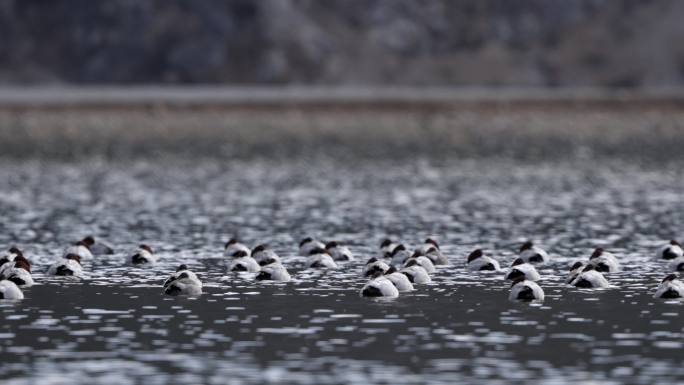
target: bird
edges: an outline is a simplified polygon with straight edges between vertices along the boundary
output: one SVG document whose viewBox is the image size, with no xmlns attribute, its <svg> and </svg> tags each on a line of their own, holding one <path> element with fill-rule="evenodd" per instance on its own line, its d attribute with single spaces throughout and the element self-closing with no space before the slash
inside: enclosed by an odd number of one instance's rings
<svg viewBox="0 0 684 385">
<path fill-rule="evenodd" d="M 340 245 L 336 241 L 332 241 L 325 244 L 325 249 L 332 257 L 336 261 L 350 261 L 354 259 L 354 257 L 352 253 L 348 247 Z"/>
<path fill-rule="evenodd" d="M 602 248 L 596 248 L 592 254 L 589 259 L 589 263 L 593 265 L 596 270 L 600 272 L 609 273 L 619 272 L 621 268 L 620 264 L 616 257 L 611 253 L 606 251 Z"/>
<path fill-rule="evenodd" d="M 508 271 L 504 277 L 505 280 L 510 280 L 514 281 L 517 279 L 522 277 L 524 280 L 533 281 L 537 281 L 541 278 L 535 267 L 531 263 L 524 262 L 522 258 L 516 258 L 511 265 Z"/>
<path fill-rule="evenodd" d="M 468 270 L 473 271 L 499 271 L 500 267 L 499 263 L 494 259 L 490 257 L 484 255 L 481 249 L 476 249 L 468 256 L 467 261 L 467 266 Z"/>
<path fill-rule="evenodd" d="M 425 269 L 428 274 L 433 274 L 436 270 L 434 265 L 430 259 L 422 255 L 418 255 L 416 251 L 411 257 L 406 260 L 403 266 L 408 267 L 415 265 L 421 266 Z"/>
<path fill-rule="evenodd" d="M 82 239 L 82 242 L 87 245 L 88 248 L 93 255 L 109 255 L 114 254 L 113 248 L 106 244 L 102 242 L 96 241 L 93 236 L 89 235 Z"/>
<path fill-rule="evenodd" d="M 64 251 L 62 256 L 64 259 L 67 255 L 72 254 L 78 255 L 82 259 L 92 259 L 93 255 L 87 241 L 81 240 L 72 245 L 67 247 Z"/>
<path fill-rule="evenodd" d="M 260 244 L 255 247 L 251 252 L 251 256 L 262 266 L 274 263 L 280 263 L 281 261 L 280 257 L 274 251 L 270 249 L 264 244 Z"/>
<path fill-rule="evenodd" d="M 374 256 L 367 261 L 362 270 L 362 276 L 366 277 L 371 276 L 377 271 L 381 271 L 383 273 L 390 269 L 389 265 L 383 261 L 379 260 Z"/>
<path fill-rule="evenodd" d="M 545 297 L 544 291 L 535 281 L 527 280 L 520 276 L 513 281 L 511 287 L 509 296 L 509 300 L 518 301 L 543 301 Z"/>
<path fill-rule="evenodd" d="M 20 288 L 13 282 L 8 280 L 0 280 L 0 299 L 11 300 L 19 300 L 24 299 L 24 295 Z"/>
<path fill-rule="evenodd" d="M 668 274 L 661 282 L 655 293 L 654 297 L 657 298 L 671 299 L 684 297 L 684 282 L 679 280 L 676 274 Z"/>
<path fill-rule="evenodd" d="M 0 266 L 4 265 L 5 263 L 14 261 L 15 258 L 20 255 L 23 255 L 23 252 L 15 246 L 13 246 L 1 257 L 0 258 Z"/>
<path fill-rule="evenodd" d="M 231 256 L 234 258 L 229 267 L 229 271 L 236 272 L 251 272 L 249 273 L 260 272 L 261 268 L 257 261 L 253 258 L 244 250 L 238 250 Z"/>
<path fill-rule="evenodd" d="M 392 281 L 384 276 L 380 276 L 371 280 L 364 285 L 359 294 L 364 297 L 385 297 L 394 298 L 399 296 L 399 291 Z"/>
<path fill-rule="evenodd" d="M 400 273 L 406 275 L 410 282 L 416 284 L 426 284 L 431 282 L 431 278 L 427 272 L 424 268 L 418 265 L 411 265 L 413 266 L 406 267 L 400 270 Z"/>
<path fill-rule="evenodd" d="M 570 271 L 568 277 L 567 277 L 565 282 L 568 284 L 572 283 L 582 271 L 583 269 L 586 265 L 586 263 L 581 261 L 577 261 L 570 267 Z"/>
<path fill-rule="evenodd" d="M 185 264 L 181 264 L 176 270 L 163 284 L 163 293 L 170 296 L 193 296 L 202 294 L 202 283 L 195 273 L 189 270 Z"/>
<path fill-rule="evenodd" d="M 381 242 L 380 247 L 381 257 L 386 258 L 390 258 L 392 252 L 398 244 L 394 243 L 390 239 L 386 238 Z"/>
<path fill-rule="evenodd" d="M 427 251 L 423 254 L 432 261 L 434 265 L 447 265 L 448 263 L 448 258 L 444 255 L 440 249 L 433 247 L 431 247 L 427 249 Z"/>
<path fill-rule="evenodd" d="M 140 244 L 134 253 L 130 258 L 130 263 L 134 265 L 153 264 L 157 262 L 157 257 L 154 253 L 151 247 L 145 244 Z"/>
<path fill-rule="evenodd" d="M 679 257 L 670 261 L 669 265 L 670 271 L 677 272 L 683 272 L 684 270 L 684 257 Z"/>
<path fill-rule="evenodd" d="M 541 248 L 534 245 L 532 241 L 527 241 L 520 247 L 519 252 L 519 256 L 524 262 L 533 263 L 544 263 L 548 262 L 550 258 L 547 252 Z"/>
<path fill-rule="evenodd" d="M 669 243 L 659 248 L 658 252 L 656 254 L 656 258 L 658 259 L 671 260 L 679 258 L 684 256 L 684 251 L 679 243 L 675 240 L 670 240 Z"/>
<path fill-rule="evenodd" d="M 33 285 L 34 281 L 31 274 L 31 263 L 21 254 L 19 254 L 11 261 L 5 263 L 0 266 L 0 280 L 6 280 L 14 282 L 18 287 L 29 287 Z"/>
<path fill-rule="evenodd" d="M 276 262 L 261 267 L 260 271 L 255 278 L 256 280 L 263 281 L 265 280 L 285 282 L 290 281 L 291 277 L 289 273 L 285 267 L 281 263 Z"/>
<path fill-rule="evenodd" d="M 383 276 L 392 282 L 399 292 L 404 292 L 413 291 L 414 287 L 407 275 L 402 273 L 398 272 L 396 268 L 392 266 L 388 270 L 384 272 Z"/>
<path fill-rule="evenodd" d="M 590 264 L 586 264 L 582 269 L 575 278 L 570 284 L 573 286 L 580 288 L 606 288 L 610 286 L 609 282 L 606 279 L 599 271 L 595 270 L 594 265 Z"/>
<path fill-rule="evenodd" d="M 338 268 L 338 266 L 331 256 L 327 252 L 324 248 L 314 248 L 310 250 L 309 255 L 306 262 L 307 266 L 311 268 L 323 268 L 334 269 Z"/>
<path fill-rule="evenodd" d="M 241 251 L 245 252 L 248 256 L 249 255 L 251 251 L 250 250 L 247 246 L 241 243 L 236 239 L 232 238 L 225 244 L 224 249 L 224 255 L 229 256 L 234 256 L 236 252 Z"/>
<path fill-rule="evenodd" d="M 406 261 L 412 254 L 403 244 L 398 244 L 392 251 L 390 255 L 391 257 L 391 264 L 397 266 L 403 265 Z"/>
<path fill-rule="evenodd" d="M 306 256 L 310 255 L 311 250 L 319 248 L 321 249 L 325 249 L 325 244 L 310 237 L 306 237 L 300 241 L 299 246 L 299 255 Z"/>
<path fill-rule="evenodd" d="M 73 276 L 78 277 L 82 276 L 81 257 L 77 254 L 68 254 L 50 266 L 47 273 L 48 275 L 63 276 Z"/>
<path fill-rule="evenodd" d="M 440 250 L 439 244 L 432 238 L 428 238 L 424 241 L 423 245 L 419 246 L 416 251 L 420 251 L 421 255 L 423 255 L 427 254 L 430 249 Z"/>
</svg>

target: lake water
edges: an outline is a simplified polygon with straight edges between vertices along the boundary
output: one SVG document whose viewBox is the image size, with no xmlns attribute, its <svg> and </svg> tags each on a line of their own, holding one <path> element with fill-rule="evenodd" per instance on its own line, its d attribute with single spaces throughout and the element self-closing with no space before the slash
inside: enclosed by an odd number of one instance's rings
<svg viewBox="0 0 684 385">
<path fill-rule="evenodd" d="M 671 238 L 681 238 L 684 208 L 682 170 L 675 164 L 641 166 L 615 160 L 579 160 L 568 163 L 525 163 L 502 159 L 417 159 L 408 154 L 403 159 L 357 160 L 317 156 L 278 161 L 266 158 L 222 160 L 75 161 L 4 160 L 0 165 L 0 246 L 19 245 L 33 263 L 35 286 L 24 290 L 27 299 L 16 303 L 0 301 L 0 376 L 5 384 L 253 383 L 340 384 L 377 383 L 405 384 L 426 383 L 600 383 L 663 384 L 684 382 L 684 310 L 682 302 L 653 299 L 656 284 L 666 275 L 666 265 L 652 258 L 658 246 Z M 414 246 L 430 235 L 437 237 L 451 262 L 434 274 L 433 283 L 391 300 L 359 298 L 361 268 L 386 235 Z M 541 304 L 511 303 L 501 274 L 475 274 L 464 270 L 465 255 L 480 246 L 508 267 L 521 242 L 535 239 L 554 259 L 540 270 L 547 299 Z M 257 283 L 252 276 L 227 273 L 221 245 L 233 235 L 252 246 L 265 241 L 279 253 L 295 279 L 288 283 Z M 563 284 L 570 263 L 589 254 L 599 245 L 618 255 L 625 272 L 607 275 L 614 287 L 606 290 L 579 290 Z M 44 273 L 66 244 L 91 233 L 115 246 L 117 254 L 84 262 L 85 278 L 75 280 L 47 277 Z M 333 271 L 306 270 L 296 252 L 298 240 L 308 235 L 349 245 L 359 259 Z M 204 294 L 197 298 L 164 297 L 160 284 L 183 261 L 204 281 Z M 145 268 L 127 267 L 124 259 L 139 242 L 148 242 L 162 258 L 157 265 Z"/>
</svg>

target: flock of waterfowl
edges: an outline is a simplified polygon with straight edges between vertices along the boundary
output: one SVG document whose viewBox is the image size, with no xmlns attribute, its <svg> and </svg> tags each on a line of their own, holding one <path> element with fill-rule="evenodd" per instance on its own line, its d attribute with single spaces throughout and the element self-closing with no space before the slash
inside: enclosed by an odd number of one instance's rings
<svg viewBox="0 0 684 385">
<path fill-rule="evenodd" d="M 361 274 L 370 280 L 360 289 L 360 295 L 366 297 L 397 297 L 400 293 L 414 290 L 414 286 L 431 282 L 431 275 L 437 270 L 436 266 L 449 264 L 449 258 L 442 252 L 438 243 L 432 237 L 411 251 L 403 244 L 386 239 L 381 244 L 378 256 L 370 258 L 363 266 Z M 225 246 L 223 253 L 229 260 L 228 271 L 254 273 L 257 281 L 288 281 L 292 278 L 278 254 L 263 243 L 252 249 L 232 238 Z M 550 258 L 546 251 L 528 241 L 520 247 L 518 256 L 505 272 L 504 279 L 511 281 L 510 300 L 539 301 L 544 300 L 544 290 L 536 283 L 541 277 L 535 266 L 548 262 Z M 620 264 L 615 255 L 598 247 L 586 261 L 577 261 L 570 268 L 566 284 L 580 288 L 605 288 L 611 286 L 604 275 L 620 271 Z M 31 273 L 31 263 L 17 247 L 11 247 L 0 259 L 0 299 L 24 299 L 22 289 L 34 285 Z M 91 235 L 66 248 L 60 258 L 48 267 L 47 275 L 79 277 L 84 273 L 80 262 L 99 254 L 112 254 L 114 250 L 102 243 L 97 243 Z M 306 267 L 317 269 L 337 269 L 338 263 L 353 261 L 355 257 L 349 248 L 334 241 L 325 243 L 306 237 L 299 243 L 299 255 L 306 257 Z M 684 298 L 684 283 L 678 278 L 677 273 L 684 271 L 684 251 L 679 243 L 672 241 L 658 249 L 656 259 L 668 261 L 670 273 L 660 283 L 654 296 L 658 298 Z M 163 282 L 163 293 L 172 296 L 184 295 L 193 296 L 202 294 L 202 281 L 185 265 L 181 265 Z M 466 267 L 470 272 L 503 272 L 497 260 L 484 254 L 481 249 L 476 249 L 467 256 Z M 140 266 L 151 265 L 158 261 L 152 247 L 142 244 L 127 259 L 127 263 Z"/>
</svg>

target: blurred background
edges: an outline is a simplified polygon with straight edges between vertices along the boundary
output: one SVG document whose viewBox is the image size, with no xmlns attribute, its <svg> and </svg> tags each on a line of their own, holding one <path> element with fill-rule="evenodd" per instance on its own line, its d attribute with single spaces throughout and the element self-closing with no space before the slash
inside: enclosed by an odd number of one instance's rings
<svg viewBox="0 0 684 385">
<path fill-rule="evenodd" d="M 465 156 L 484 153 L 527 157 L 542 154 L 582 155 L 624 152 L 630 157 L 679 156 L 683 98 L 679 89 L 684 81 L 683 6 L 682 1 L 607 0 L 347 1 L 277 0 L 183 1 L 0 0 L 0 136 L 4 155 L 108 156 L 186 151 L 212 155 L 277 154 L 289 142 L 288 155 L 297 149 L 325 147 L 329 153 L 340 149 L 366 155 L 391 154 L 404 150 Z"/>
</svg>

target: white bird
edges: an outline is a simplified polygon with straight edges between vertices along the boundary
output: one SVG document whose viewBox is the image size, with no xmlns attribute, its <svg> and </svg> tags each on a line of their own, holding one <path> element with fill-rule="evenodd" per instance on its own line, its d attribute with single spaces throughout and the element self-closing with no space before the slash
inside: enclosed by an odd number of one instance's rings
<svg viewBox="0 0 684 385">
<path fill-rule="evenodd" d="M 183 264 L 178 267 L 175 273 L 173 273 L 163 284 L 164 294 L 172 296 L 177 296 L 184 295 L 193 296 L 202 294 L 202 283 L 195 273 L 189 270 L 187 266 Z"/>
<path fill-rule="evenodd" d="M 390 269 L 390 266 L 386 263 L 374 257 L 371 257 L 364 266 L 362 272 L 362 276 L 366 277 L 371 276 L 378 271 L 384 273 Z"/>
<path fill-rule="evenodd" d="M 589 265 L 584 266 L 581 272 L 577 276 L 570 284 L 574 286 L 580 288 L 606 288 L 610 286 L 609 282 L 606 279 L 600 272 L 595 270 L 594 266 L 591 264 L 587 264 Z"/>
<path fill-rule="evenodd" d="M 416 255 L 416 253 L 404 262 L 404 267 L 408 267 L 416 265 L 423 267 L 428 274 L 436 273 L 436 269 L 434 265 L 430 259 L 425 256 L 420 255 Z"/>
<path fill-rule="evenodd" d="M 310 256 L 311 250 L 316 249 L 325 249 L 325 244 L 319 241 L 315 240 L 310 237 L 305 237 L 299 244 L 299 255 L 304 256 Z"/>
<path fill-rule="evenodd" d="M 429 258 L 433 263 L 435 265 L 447 265 L 448 263 L 448 258 L 443 254 L 441 250 L 433 247 L 429 248 L 428 248 L 424 255 Z"/>
<path fill-rule="evenodd" d="M 537 281 L 541 278 L 535 267 L 531 263 L 524 262 L 522 258 L 517 258 L 511 265 L 509 269 L 504 278 L 506 280 L 510 280 L 514 281 L 519 278 L 529 281 Z"/>
<path fill-rule="evenodd" d="M 262 244 L 255 247 L 251 252 L 251 256 L 262 266 L 274 263 L 281 263 L 281 259 L 274 251 L 270 249 L 265 245 Z"/>
<path fill-rule="evenodd" d="M 246 253 L 244 250 L 239 250 L 232 255 L 235 259 L 230 263 L 229 271 L 236 272 L 251 272 L 249 273 L 260 272 L 261 268 L 257 261 Z"/>
<path fill-rule="evenodd" d="M 225 245 L 224 250 L 224 256 L 234 256 L 236 252 L 241 251 L 245 252 L 248 256 L 252 251 L 245 245 L 241 243 L 235 238 L 231 238 Z"/>
<path fill-rule="evenodd" d="M 82 259 L 92 259 L 93 255 L 90 250 L 88 243 L 82 240 L 72 245 L 67 247 L 62 254 L 62 258 L 64 258 L 70 254 L 78 255 Z"/>
<path fill-rule="evenodd" d="M 404 264 L 408 258 L 412 255 L 406 248 L 403 244 L 400 244 L 394 248 L 391 253 L 391 264 L 396 266 L 400 266 Z"/>
<path fill-rule="evenodd" d="M 400 270 L 400 273 L 406 275 L 410 282 L 416 284 L 426 284 L 431 282 L 431 278 L 427 272 L 423 267 L 416 265 L 411 265 L 413 266 L 406 267 Z"/>
<path fill-rule="evenodd" d="M 22 251 L 17 248 L 17 247 L 13 246 L 7 251 L 8 252 L 1 257 L 0 258 L 0 267 L 8 262 L 13 262 L 16 257 L 20 255 L 23 255 Z"/>
<path fill-rule="evenodd" d="M 672 299 L 676 298 L 680 298 L 684 297 L 684 283 L 678 279 L 677 275 L 673 274 L 668 274 L 661 282 L 654 296 L 656 298 Z"/>
<path fill-rule="evenodd" d="M 414 286 L 409 279 L 408 276 L 397 271 L 395 267 L 391 267 L 384 273 L 384 277 L 391 281 L 398 290 L 400 292 L 405 292 L 414 290 Z"/>
<path fill-rule="evenodd" d="M 519 277 L 512 283 L 509 296 L 509 300 L 516 301 L 543 301 L 545 297 L 544 291 L 536 282 L 528 280 L 523 279 L 523 277 Z"/>
<path fill-rule="evenodd" d="M 684 251 L 681 246 L 678 242 L 671 239 L 669 243 L 659 248 L 658 252 L 656 254 L 656 258 L 658 259 L 671 260 L 679 258 L 684 256 Z"/>
<path fill-rule="evenodd" d="M 134 265 L 149 264 L 153 264 L 157 262 L 157 257 L 154 253 L 151 247 L 145 244 L 141 244 L 130 258 L 130 263 Z"/>
<path fill-rule="evenodd" d="M 350 261 L 354 259 L 354 257 L 352 253 L 348 247 L 340 245 L 336 241 L 332 241 L 325 244 L 325 249 L 332 257 L 336 261 Z"/>
<path fill-rule="evenodd" d="M 604 273 L 610 273 L 619 272 L 621 269 L 620 263 L 617 259 L 612 253 L 608 252 L 601 248 L 596 248 L 592 254 L 589 259 L 589 263 L 593 265 L 597 271 Z"/>
<path fill-rule="evenodd" d="M 8 280 L 13 282 L 20 287 L 31 287 L 34 283 L 31 273 L 31 263 L 21 254 L 15 256 L 14 261 L 7 262 L 0 266 L 0 280 Z"/>
<path fill-rule="evenodd" d="M 96 255 L 109 255 L 114 254 L 114 250 L 108 245 L 102 242 L 96 241 L 93 236 L 88 236 L 82 239 L 82 243 L 86 244 L 91 254 Z"/>
<path fill-rule="evenodd" d="M 68 254 L 50 266 L 47 273 L 48 275 L 65 276 L 73 276 L 78 277 L 82 276 L 81 256 L 75 254 Z"/>
<path fill-rule="evenodd" d="M 383 276 L 373 279 L 364 285 L 360 292 L 361 296 L 368 297 L 398 297 L 400 291 L 394 285 L 391 280 Z"/>
<path fill-rule="evenodd" d="M 499 263 L 494 259 L 490 257 L 484 255 L 481 249 L 476 249 L 468 256 L 467 261 L 467 266 L 468 270 L 473 271 L 499 271 L 500 267 Z"/>
<path fill-rule="evenodd" d="M 0 283 L 0 299 L 11 300 L 17 300 L 24 299 L 23 293 L 15 283 L 11 281 L 6 280 L 2 280 Z"/>
<path fill-rule="evenodd" d="M 669 264 L 670 271 L 677 272 L 684 272 L 684 257 L 679 257 L 679 258 L 672 260 Z"/>
<path fill-rule="evenodd" d="M 338 268 L 338 266 L 331 256 L 322 248 L 315 248 L 310 250 L 310 253 L 307 259 L 306 263 L 308 267 L 313 268 L 321 268 L 334 269 Z"/>
<path fill-rule="evenodd" d="M 390 258 L 391 256 L 392 251 L 398 246 L 398 244 L 393 242 L 389 239 L 384 239 L 380 246 L 381 257 L 386 258 Z"/>
<path fill-rule="evenodd" d="M 273 263 L 268 265 L 262 266 L 260 271 L 257 275 L 255 279 L 260 281 L 265 280 L 278 281 L 285 282 L 290 281 L 291 277 L 287 270 L 282 264 L 278 263 Z"/>
<path fill-rule="evenodd" d="M 533 263 L 544 263 L 548 262 L 550 258 L 547 252 L 541 248 L 534 245 L 532 241 L 527 241 L 520 247 L 519 252 L 519 256 L 524 262 Z"/>
<path fill-rule="evenodd" d="M 583 269 L 586 265 L 586 263 L 581 261 L 577 261 L 571 266 L 570 271 L 567 278 L 565 282 L 570 285 L 577 277 L 582 271 Z"/>
<path fill-rule="evenodd" d="M 438 244 L 435 240 L 431 238 L 427 238 L 424 242 L 420 247 L 418 247 L 416 251 L 419 251 L 421 255 L 423 255 L 427 254 L 430 249 L 440 250 L 440 248 Z"/>
</svg>

